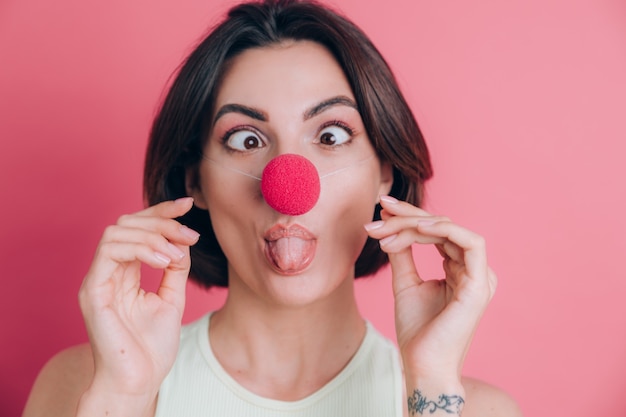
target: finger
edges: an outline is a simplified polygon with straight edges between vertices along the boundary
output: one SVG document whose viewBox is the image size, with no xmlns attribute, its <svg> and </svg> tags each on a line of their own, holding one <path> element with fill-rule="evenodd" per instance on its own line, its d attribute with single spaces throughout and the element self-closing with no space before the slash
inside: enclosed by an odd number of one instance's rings
<svg viewBox="0 0 626 417">
<path fill-rule="evenodd" d="M 186 293 L 186 285 L 189 274 L 189 265 L 171 264 L 165 269 L 157 294 L 165 301 L 175 306 L 181 314 L 184 310 Z M 186 258 L 189 259 L 189 247 L 184 247 L 186 254 Z"/>
<path fill-rule="evenodd" d="M 387 233 L 388 238 L 383 237 L 386 251 L 393 251 L 405 245 L 414 237 L 421 236 L 414 242 L 419 243 L 428 241 L 427 236 L 431 238 L 433 243 L 440 243 L 444 253 L 465 266 L 472 276 L 485 273 L 487 267 L 486 251 L 484 238 L 479 235 L 451 222 L 449 218 L 433 216 L 424 210 L 389 196 L 380 196 L 380 202 L 385 214 L 383 225 L 370 226 L 371 231 L 366 227 L 370 236 L 377 238 Z M 410 228 L 413 222 L 419 234 L 403 232 L 398 233 L 399 228 Z"/>
<path fill-rule="evenodd" d="M 141 262 L 155 268 L 165 268 L 174 260 L 166 254 L 157 251 L 147 245 L 142 243 L 124 242 L 108 242 L 100 245 L 98 249 L 91 269 L 93 269 L 104 272 L 111 272 L 117 265 L 130 262 L 137 261 Z"/>
<path fill-rule="evenodd" d="M 463 270 L 465 267 L 464 265 L 453 260 L 449 258 L 444 258 L 443 263 L 443 268 L 446 274 L 446 279 L 456 287 L 459 283 Z"/>
<path fill-rule="evenodd" d="M 131 229 L 142 230 L 156 232 L 162 235 L 170 241 L 188 245 L 192 245 L 196 243 L 200 235 L 195 231 L 175 220 L 154 216 L 145 216 L 135 214 L 131 215 L 125 215 L 120 217 L 116 225 L 106 229 L 102 240 L 115 241 L 124 241 L 125 239 L 122 230 L 127 229 L 127 236 Z"/>
<path fill-rule="evenodd" d="M 173 219 L 181 216 L 188 212 L 193 205 L 193 197 L 184 197 L 174 200 L 162 202 L 135 213 L 140 216 L 154 216 Z"/>
<path fill-rule="evenodd" d="M 381 249 L 388 253 L 398 252 L 415 243 L 424 244 L 434 244 L 441 255 L 445 258 L 449 258 L 461 265 L 465 264 L 466 250 L 461 247 L 444 236 L 438 235 L 434 235 L 428 231 L 429 226 L 439 222 L 451 223 L 448 218 L 431 216 L 431 217 L 414 216 L 408 217 L 398 215 L 394 216 L 387 212 L 383 217 L 384 220 L 365 225 L 366 229 L 371 237 L 380 239 Z"/>
<path fill-rule="evenodd" d="M 84 285 L 87 287 L 97 287 L 103 285 L 109 280 L 118 276 L 117 272 L 119 267 L 125 264 L 130 264 L 134 262 L 140 262 L 157 269 L 163 269 L 174 263 L 178 264 L 184 268 L 188 268 L 190 264 L 189 257 L 185 257 L 181 260 L 175 262 L 166 254 L 156 251 L 147 245 L 140 243 L 112 243 L 104 243 L 99 246 L 90 269 L 85 278 Z"/>
<path fill-rule="evenodd" d="M 442 257 L 451 259 L 458 263 L 464 264 L 464 257 L 465 253 L 464 250 L 454 243 L 448 240 L 440 244 L 435 245 L 438 251 Z"/>
<path fill-rule="evenodd" d="M 145 217 L 134 215 L 120 217 L 118 224 L 107 227 L 104 232 L 101 242 L 147 242 L 145 243 L 155 242 L 159 239 L 163 241 L 190 246 L 196 243 L 200 236 L 197 232 L 191 229 L 175 220 L 156 217 Z"/>
<path fill-rule="evenodd" d="M 380 240 L 381 248 L 388 253 L 393 252 L 397 252 L 414 243 L 427 244 L 444 244 L 447 240 L 441 237 L 422 233 L 419 228 L 420 223 L 424 221 L 432 222 L 434 218 L 395 216 L 388 217 L 384 216 L 384 220 L 377 221 L 364 225 L 367 232 L 370 237 Z"/>
<path fill-rule="evenodd" d="M 458 247 L 463 253 L 462 259 L 467 269 L 471 273 L 484 274 L 487 270 L 486 247 L 485 242 L 483 237 L 460 226 L 449 221 L 438 221 L 432 224 L 421 224 L 419 227 L 420 232 L 427 235 L 437 237 L 444 238 Z M 442 247 L 449 256 L 458 258 L 454 260 L 460 261 L 455 253 L 454 246 L 444 244 Z"/>
<path fill-rule="evenodd" d="M 105 229 L 102 240 L 102 244 L 109 243 L 129 243 L 144 244 L 156 251 L 167 255 L 173 261 L 182 259 L 186 254 L 173 243 L 183 244 L 186 246 L 196 242 L 188 236 L 180 231 L 181 225 L 177 226 L 172 227 L 173 231 L 166 231 L 162 233 L 138 228 L 123 227 L 118 225 L 110 226 Z"/>
<path fill-rule="evenodd" d="M 398 200 L 391 196 L 382 195 L 380 198 L 380 203 L 382 208 L 386 210 L 391 214 L 395 215 L 410 216 L 431 216 L 433 215 L 421 208 L 413 205 L 409 203 Z"/>
<path fill-rule="evenodd" d="M 392 270 L 392 279 L 393 291 L 395 295 L 412 286 L 421 284 L 423 281 L 417 272 L 410 247 L 396 253 L 389 254 L 389 259 Z"/>
</svg>

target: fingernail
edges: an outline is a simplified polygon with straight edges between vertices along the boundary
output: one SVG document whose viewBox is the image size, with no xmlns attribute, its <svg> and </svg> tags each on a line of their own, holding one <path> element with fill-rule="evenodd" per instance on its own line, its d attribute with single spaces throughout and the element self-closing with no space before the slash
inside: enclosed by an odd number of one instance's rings
<svg viewBox="0 0 626 417">
<path fill-rule="evenodd" d="M 196 241 L 200 238 L 200 234 L 194 230 L 189 228 L 189 227 L 182 225 L 180 229 L 183 234 L 187 237 Z"/>
<path fill-rule="evenodd" d="M 158 252 L 154 252 L 154 257 L 158 263 L 166 266 L 167 264 L 168 266 L 171 261 L 171 259 L 165 255 Z"/>
<path fill-rule="evenodd" d="M 398 200 L 395 198 L 391 196 L 387 195 L 381 195 L 380 198 L 380 200 L 385 202 L 387 203 L 394 204 L 398 203 Z"/>
<path fill-rule="evenodd" d="M 192 197 L 181 197 L 183 198 L 179 198 L 174 201 L 177 204 L 182 204 L 188 202 L 190 200 L 194 201 Z"/>
<path fill-rule="evenodd" d="M 384 246 L 388 244 L 397 238 L 397 234 L 395 234 L 384 238 L 379 241 L 380 246 Z"/>
<path fill-rule="evenodd" d="M 185 256 L 184 252 L 182 252 L 179 248 L 174 245 L 170 243 L 167 244 L 167 245 L 170 252 L 176 257 L 180 260 Z"/>
<path fill-rule="evenodd" d="M 369 231 L 377 229 L 383 226 L 385 222 L 381 220 L 377 221 L 375 221 L 364 225 L 365 230 Z"/>
</svg>

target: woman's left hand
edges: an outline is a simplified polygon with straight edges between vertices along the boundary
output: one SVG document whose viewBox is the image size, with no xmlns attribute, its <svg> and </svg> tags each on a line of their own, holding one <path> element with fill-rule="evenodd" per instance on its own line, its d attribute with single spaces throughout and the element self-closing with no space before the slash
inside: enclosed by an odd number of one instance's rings
<svg viewBox="0 0 626 417">
<path fill-rule="evenodd" d="M 365 226 L 370 236 L 380 240 L 381 249 L 388 253 L 392 270 L 397 340 L 404 364 L 408 389 L 462 389 L 460 381 L 463 362 L 480 319 L 496 289 L 496 276 L 488 266 L 484 238 L 454 223 L 447 218 L 432 215 L 408 203 L 399 201 L 392 197 L 381 196 L 382 220 Z M 411 247 L 415 244 L 434 244 L 442 256 L 445 280 L 424 280 L 419 276 L 413 259 Z"/>
</svg>

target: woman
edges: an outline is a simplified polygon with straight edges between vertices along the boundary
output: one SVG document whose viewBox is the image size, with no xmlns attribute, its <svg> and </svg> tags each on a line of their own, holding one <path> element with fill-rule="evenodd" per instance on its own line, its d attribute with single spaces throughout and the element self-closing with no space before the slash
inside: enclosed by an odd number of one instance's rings
<svg viewBox="0 0 626 417">
<path fill-rule="evenodd" d="M 432 175 L 427 149 L 418 127 L 385 62 L 368 39 L 350 22 L 319 5 L 289 1 L 239 5 L 193 52 L 182 67 L 154 123 L 146 159 L 145 188 L 150 208 L 121 218 L 105 231 L 79 296 L 91 343 L 61 352 L 46 365 L 34 387 L 24 415 L 130 415 L 141 416 L 192 415 L 439 415 L 490 416 L 519 415 L 516 405 L 505 394 L 481 382 L 461 378 L 460 371 L 475 328 L 495 289 L 496 279 L 487 264 L 483 238 L 443 218 L 420 210 L 424 182 Z M 291 153 L 310 161 L 320 175 L 320 194 L 313 207 L 295 215 L 270 207 L 259 185 L 265 165 Z M 398 350 L 360 317 L 354 297 L 354 279 L 375 272 L 389 260 L 392 266 Z M 186 280 L 188 275 L 205 286 L 229 286 L 228 297 L 223 308 L 181 329 Z M 410 252 L 412 244 L 434 244 L 442 255 L 446 280 L 423 282 L 417 272 Z M 141 290 L 140 267 L 142 263 L 164 270 L 161 286 L 155 294 Z"/>
</svg>

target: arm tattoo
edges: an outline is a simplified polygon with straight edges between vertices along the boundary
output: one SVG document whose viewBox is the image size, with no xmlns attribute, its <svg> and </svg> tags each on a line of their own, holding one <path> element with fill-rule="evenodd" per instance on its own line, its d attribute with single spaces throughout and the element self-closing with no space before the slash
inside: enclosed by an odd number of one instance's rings
<svg viewBox="0 0 626 417">
<path fill-rule="evenodd" d="M 412 396 L 408 398 L 408 408 L 411 415 L 424 415 L 427 410 L 431 415 L 438 410 L 442 410 L 448 414 L 455 414 L 460 416 L 465 402 L 462 396 L 455 395 L 449 396 L 444 394 L 440 395 L 436 402 L 425 397 L 420 390 L 415 390 Z"/>
</svg>

